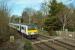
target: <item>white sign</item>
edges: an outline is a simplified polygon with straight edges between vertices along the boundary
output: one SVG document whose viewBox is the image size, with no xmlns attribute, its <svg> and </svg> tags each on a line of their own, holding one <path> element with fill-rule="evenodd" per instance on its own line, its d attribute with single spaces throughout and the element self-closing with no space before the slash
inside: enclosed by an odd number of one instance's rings
<svg viewBox="0 0 75 50">
<path fill-rule="evenodd" d="M 70 37 L 72 37 L 72 34 L 69 34 Z"/>
<path fill-rule="evenodd" d="M 10 42 L 14 42 L 14 36 L 10 36 Z"/>
</svg>

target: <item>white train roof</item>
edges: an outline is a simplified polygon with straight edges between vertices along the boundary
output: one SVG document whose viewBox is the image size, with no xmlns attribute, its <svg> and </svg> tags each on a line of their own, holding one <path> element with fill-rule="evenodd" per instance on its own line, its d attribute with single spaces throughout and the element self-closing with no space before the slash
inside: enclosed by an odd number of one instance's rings
<svg viewBox="0 0 75 50">
<path fill-rule="evenodd" d="M 9 23 L 10 26 L 10 24 L 15 25 L 20 26 L 20 25 L 24 27 L 29 26 L 27 25 L 16 23 Z"/>
</svg>

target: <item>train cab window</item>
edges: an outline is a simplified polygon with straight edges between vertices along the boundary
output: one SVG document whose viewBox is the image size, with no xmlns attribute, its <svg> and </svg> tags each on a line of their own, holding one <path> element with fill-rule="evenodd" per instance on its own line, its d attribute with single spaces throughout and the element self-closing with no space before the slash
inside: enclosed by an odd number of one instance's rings
<svg viewBox="0 0 75 50">
<path fill-rule="evenodd" d="M 24 27 L 22 27 L 20 28 L 24 30 Z"/>
<path fill-rule="evenodd" d="M 34 30 L 37 29 L 33 26 L 30 26 L 29 25 L 28 30 Z"/>
</svg>

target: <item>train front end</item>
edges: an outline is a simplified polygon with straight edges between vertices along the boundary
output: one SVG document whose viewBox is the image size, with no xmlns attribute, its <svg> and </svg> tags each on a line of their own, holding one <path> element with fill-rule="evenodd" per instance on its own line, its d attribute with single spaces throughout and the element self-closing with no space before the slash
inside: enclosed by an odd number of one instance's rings
<svg viewBox="0 0 75 50">
<path fill-rule="evenodd" d="M 28 26 L 28 32 L 29 38 L 37 38 L 38 36 L 38 30 L 36 26 Z"/>
</svg>

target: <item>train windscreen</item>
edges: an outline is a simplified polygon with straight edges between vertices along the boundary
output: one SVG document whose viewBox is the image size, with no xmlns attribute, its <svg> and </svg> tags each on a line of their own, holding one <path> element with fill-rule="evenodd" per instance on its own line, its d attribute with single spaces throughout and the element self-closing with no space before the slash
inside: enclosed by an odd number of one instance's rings
<svg viewBox="0 0 75 50">
<path fill-rule="evenodd" d="M 28 30 L 35 30 L 37 28 L 34 26 L 28 26 Z"/>
</svg>

